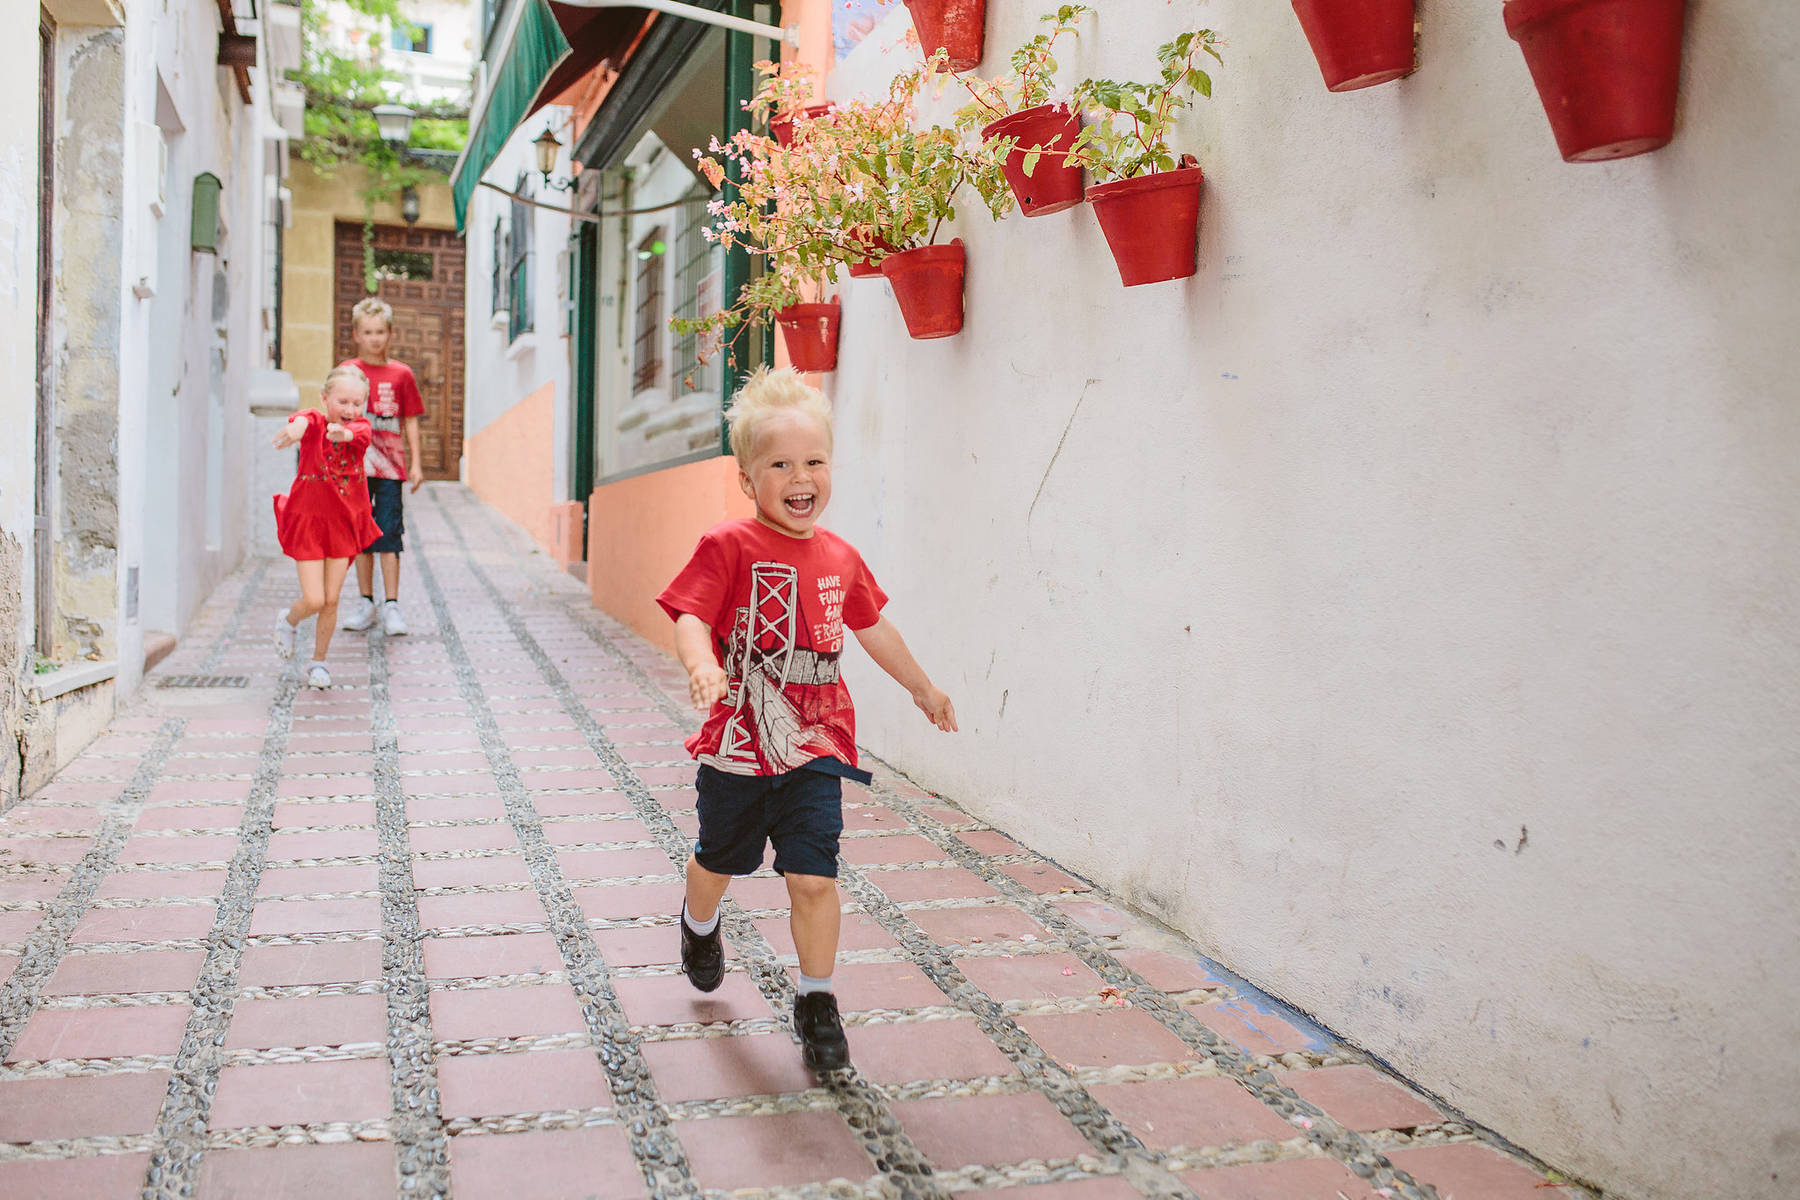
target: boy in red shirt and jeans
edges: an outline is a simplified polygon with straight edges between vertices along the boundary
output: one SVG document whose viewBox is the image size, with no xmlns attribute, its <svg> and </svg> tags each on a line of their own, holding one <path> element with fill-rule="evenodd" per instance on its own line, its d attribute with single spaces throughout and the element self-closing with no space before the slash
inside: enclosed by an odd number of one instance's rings
<svg viewBox="0 0 1800 1200">
<path fill-rule="evenodd" d="M 942 731 L 957 729 L 951 701 L 926 675 L 881 610 L 887 599 L 853 546 L 816 524 L 831 496 L 831 415 L 828 401 L 790 369 L 762 369 L 750 376 L 726 416 L 742 489 L 756 504 L 755 518 L 722 523 L 703 536 L 688 565 L 656 599 L 675 621 L 677 655 L 689 674 L 691 699 L 709 718 L 686 747 L 698 760 L 698 838 L 686 868 L 686 896 L 680 920 L 682 969 L 701 992 L 717 989 L 724 973 L 718 906 L 732 877 L 759 868 L 767 842 L 775 845 L 774 869 L 785 877 L 800 971 L 794 1018 L 806 1064 L 818 1072 L 847 1066 L 848 1048 L 831 982 L 841 920 L 836 881 L 839 836 L 842 832 L 841 779 L 871 780 L 857 765 L 853 706 L 838 671 L 846 627 L 880 667 L 908 690 L 917 706 Z"/>
<path fill-rule="evenodd" d="M 367 630 L 379 614 L 388 637 L 408 633 L 398 600 L 404 522 L 402 483 L 406 480 L 415 494 L 424 482 L 419 421 L 425 410 L 412 369 L 387 355 L 392 335 L 392 307 L 375 297 L 366 297 L 353 307 L 353 340 L 359 356 L 342 365 L 358 368 L 370 382 L 367 416 L 374 434 L 364 462 L 374 520 L 383 535 L 356 557 L 356 572 L 360 596 L 347 607 L 339 627 L 349 630 Z M 373 598 L 374 554 L 380 554 L 385 601 L 378 609 Z"/>
</svg>

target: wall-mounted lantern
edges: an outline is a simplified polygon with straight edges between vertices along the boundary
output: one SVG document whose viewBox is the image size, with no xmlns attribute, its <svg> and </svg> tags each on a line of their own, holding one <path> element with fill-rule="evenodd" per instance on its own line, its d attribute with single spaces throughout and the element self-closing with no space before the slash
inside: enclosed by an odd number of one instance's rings
<svg viewBox="0 0 1800 1200">
<path fill-rule="evenodd" d="M 203 172 L 194 179 L 191 236 L 192 250 L 216 254 L 218 249 L 221 183 L 217 176 L 209 172 Z"/>
<path fill-rule="evenodd" d="M 408 227 L 413 225 L 420 219 L 420 198 L 415 187 L 408 185 L 402 189 L 400 205 L 401 214 Z"/>
</svg>

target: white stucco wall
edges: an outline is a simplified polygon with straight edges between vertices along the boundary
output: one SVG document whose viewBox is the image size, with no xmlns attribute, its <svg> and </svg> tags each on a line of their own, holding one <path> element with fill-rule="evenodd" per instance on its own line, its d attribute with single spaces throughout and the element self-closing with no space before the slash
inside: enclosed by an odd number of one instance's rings
<svg viewBox="0 0 1800 1200">
<path fill-rule="evenodd" d="M 1423 4 L 1422 70 L 1406 81 L 1357 94 L 1327 94 L 1289 5 L 1213 0 L 1197 10 L 1230 39 L 1213 100 L 1183 121 L 1181 142 L 1208 170 L 1196 278 L 1124 291 L 1089 210 L 961 225 L 969 250 L 967 330 L 951 341 L 909 342 L 884 281 L 846 284 L 832 525 L 859 545 L 895 601 L 889 611 L 958 708 L 964 732 L 942 736 L 867 662 L 852 667 L 864 740 L 917 778 L 1193 935 L 1207 951 L 1553 1164 L 1630 1197 L 1790 1197 L 1800 1175 L 1800 1013 L 1800 735 L 1800 407 L 1795 404 L 1800 292 L 1800 16 L 1762 6 L 1692 3 L 1677 139 L 1661 153 L 1608 165 L 1564 165 L 1495 0 Z M 1112 0 L 1064 65 L 1071 74 L 1143 77 L 1194 3 Z M 905 11 L 839 65 L 831 95 L 882 90 Z M 990 2 L 988 72 L 1032 30 L 1038 4 Z"/>
<path fill-rule="evenodd" d="M 560 257 L 568 246 L 570 217 L 548 208 L 531 208 L 534 259 L 530 274 L 534 299 L 533 328 L 511 340 L 505 317 L 493 314 L 488 287 L 493 259 L 496 217 L 511 222 L 511 200 L 497 191 L 478 186 L 470 197 L 465 226 L 470 288 L 465 307 L 467 362 L 465 390 L 465 442 L 527 396 L 548 383 L 555 385 L 555 495 L 564 497 L 568 486 L 567 421 L 569 366 L 569 347 L 563 301 Z M 567 148 L 571 140 L 566 107 L 550 106 L 520 125 L 483 177 L 508 190 L 515 189 L 521 171 L 533 171 L 533 196 L 545 204 L 567 209 L 570 193 L 545 189 L 535 167 L 535 151 L 530 142 L 549 124 L 565 145 L 552 179 L 569 179 Z"/>
</svg>

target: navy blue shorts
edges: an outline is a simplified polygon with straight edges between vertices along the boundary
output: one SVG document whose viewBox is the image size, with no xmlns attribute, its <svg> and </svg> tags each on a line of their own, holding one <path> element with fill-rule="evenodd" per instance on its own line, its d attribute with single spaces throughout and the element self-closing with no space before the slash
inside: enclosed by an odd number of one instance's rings
<svg viewBox="0 0 1800 1200">
<path fill-rule="evenodd" d="M 367 479 L 374 522 L 382 530 L 382 536 L 365 548 L 363 553 L 400 553 L 403 549 L 404 527 L 403 500 L 404 480 L 370 477 Z"/>
<path fill-rule="evenodd" d="M 741 776 L 724 773 L 702 763 L 697 774 L 699 833 L 694 852 L 700 866 L 721 875 L 747 875 L 761 867 L 766 843 L 775 845 L 774 869 L 778 872 L 837 878 L 839 837 L 843 829 L 840 776 L 805 767 L 774 776 Z"/>
</svg>

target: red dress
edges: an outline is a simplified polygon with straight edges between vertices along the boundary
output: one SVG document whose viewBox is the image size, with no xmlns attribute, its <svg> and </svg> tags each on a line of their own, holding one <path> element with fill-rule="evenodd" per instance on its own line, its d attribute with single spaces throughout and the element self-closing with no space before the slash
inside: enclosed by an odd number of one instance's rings
<svg viewBox="0 0 1800 1200">
<path fill-rule="evenodd" d="M 284 554 L 297 561 L 353 557 L 382 535 L 372 516 L 363 463 L 371 438 L 371 425 L 361 418 L 344 425 L 352 436 L 347 442 L 335 443 L 324 437 L 328 419 L 321 411 L 307 410 L 301 414 L 308 424 L 301 441 L 297 474 L 288 494 L 273 496 L 278 538 Z"/>
</svg>

